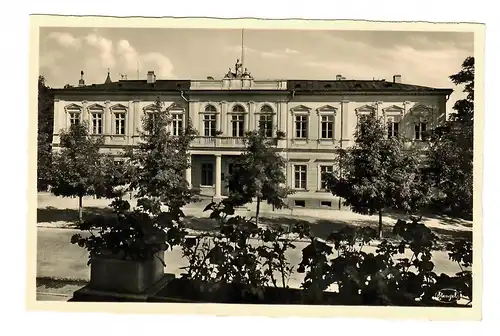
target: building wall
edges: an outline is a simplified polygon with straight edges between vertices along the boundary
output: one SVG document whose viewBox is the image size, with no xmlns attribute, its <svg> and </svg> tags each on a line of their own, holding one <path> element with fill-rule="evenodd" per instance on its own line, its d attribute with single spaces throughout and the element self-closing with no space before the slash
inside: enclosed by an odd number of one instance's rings
<svg viewBox="0 0 500 336">
<path fill-rule="evenodd" d="M 232 138 L 230 125 L 231 110 L 238 103 L 245 109 L 245 130 L 257 130 L 259 112 L 264 105 L 272 108 L 274 129 L 286 132 L 286 139 L 278 141 L 278 149 L 288 162 L 286 171 L 288 187 L 294 188 L 294 165 L 303 165 L 307 166 L 307 188 L 299 191 L 289 197 L 290 205 L 295 206 L 295 200 L 304 201 L 306 207 L 322 207 L 321 201 L 332 201 L 332 208 L 338 208 L 338 199 L 327 192 L 319 190 L 319 170 L 321 165 L 333 165 L 338 148 L 352 146 L 358 115 L 372 111 L 385 119 L 397 116 L 401 118 L 400 132 L 414 142 L 414 123 L 420 120 L 426 120 L 429 130 L 445 119 L 446 98 L 442 96 L 398 95 L 297 95 L 291 98 L 288 92 L 277 92 L 273 95 L 257 93 L 238 93 L 221 90 L 219 94 L 213 92 L 210 96 L 191 91 L 188 104 L 180 94 L 162 94 L 162 100 L 166 108 L 170 108 L 172 113 L 181 113 L 185 124 L 188 116 L 200 137 L 193 142 L 191 180 L 193 187 L 201 187 L 201 165 L 206 162 L 211 162 L 215 166 L 215 153 L 222 154 L 221 174 L 227 175 L 230 155 L 238 155 L 243 148 L 243 140 Z M 102 93 L 89 96 L 62 94 L 56 96 L 54 110 L 54 146 L 58 146 L 60 130 L 69 127 L 69 111 L 79 109 L 83 119 L 91 125 L 91 109 L 102 109 L 105 144 L 103 151 L 118 153 L 127 146 L 137 144 L 141 127 L 141 119 L 145 112 L 156 100 L 156 94 L 124 95 Z M 202 117 L 208 103 L 216 106 L 218 122 L 217 129 L 223 133 L 215 139 L 203 139 Z M 329 140 L 320 139 L 320 123 L 322 115 L 333 115 L 334 119 L 333 139 Z M 308 117 L 308 138 L 298 140 L 295 135 L 295 116 L 300 114 Z M 124 112 L 126 117 L 126 131 L 124 135 L 117 135 L 114 131 L 114 109 Z M 214 195 L 214 187 L 204 185 L 201 189 L 203 195 L 210 196 Z M 222 194 L 228 192 L 223 185 Z"/>
</svg>

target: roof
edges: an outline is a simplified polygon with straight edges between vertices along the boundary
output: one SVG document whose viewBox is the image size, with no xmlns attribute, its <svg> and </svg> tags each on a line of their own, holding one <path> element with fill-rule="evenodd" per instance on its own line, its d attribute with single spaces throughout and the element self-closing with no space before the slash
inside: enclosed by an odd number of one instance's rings
<svg viewBox="0 0 500 336">
<path fill-rule="evenodd" d="M 287 80 L 287 90 L 280 90 L 280 93 L 293 92 L 296 94 L 320 94 L 343 93 L 359 93 L 414 94 L 450 94 L 454 91 L 451 89 L 426 87 L 412 84 L 395 83 L 390 81 L 380 80 Z M 190 92 L 191 80 L 157 80 L 153 83 L 148 83 L 147 80 L 121 80 L 114 82 L 107 81 L 102 84 L 96 84 L 81 86 L 67 87 L 59 89 L 52 89 L 56 92 L 67 93 L 85 93 L 132 92 L 183 91 Z M 247 90 L 224 90 L 224 92 L 242 92 L 265 93 L 272 90 Z M 206 91 L 212 93 L 220 93 L 222 90 L 195 90 L 197 94 Z"/>
<path fill-rule="evenodd" d="M 428 87 L 410 84 L 398 83 L 382 80 L 346 80 L 287 80 L 287 86 L 288 90 L 294 90 L 296 93 L 316 91 L 328 93 L 333 91 L 336 92 L 354 92 L 358 91 L 363 92 L 425 92 L 440 92 L 445 93 L 454 91 L 451 89 L 444 89 Z"/>
<path fill-rule="evenodd" d="M 189 90 L 190 86 L 190 80 L 157 80 L 153 83 L 147 83 L 147 80 L 120 80 L 115 82 L 106 82 L 102 84 L 94 84 L 82 86 L 67 87 L 53 90 L 57 92 L 66 92 L 68 93 L 73 92 L 77 93 L 90 92 L 113 92 L 136 91 L 172 91 Z"/>
</svg>

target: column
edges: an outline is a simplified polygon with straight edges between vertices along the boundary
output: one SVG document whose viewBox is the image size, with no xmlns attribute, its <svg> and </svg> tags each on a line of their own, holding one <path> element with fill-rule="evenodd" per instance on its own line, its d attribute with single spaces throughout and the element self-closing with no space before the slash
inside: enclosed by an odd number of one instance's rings
<svg viewBox="0 0 500 336">
<path fill-rule="evenodd" d="M 138 135 L 140 131 L 144 130 L 143 129 L 142 124 L 142 118 L 144 114 L 144 109 L 143 111 L 140 107 L 140 102 L 138 99 L 136 102 L 135 100 L 136 108 L 134 117 L 135 119 L 135 128 L 134 132 Z"/>
<path fill-rule="evenodd" d="M 215 178 L 215 193 L 214 198 L 221 198 L 221 182 L 222 184 L 221 177 L 221 154 L 215 154 L 216 161 Z"/>
<path fill-rule="evenodd" d="M 248 113 L 245 117 L 244 123 L 246 124 L 244 126 L 245 132 L 250 131 L 252 131 L 256 129 L 255 125 L 256 125 L 254 120 L 255 118 L 255 102 L 249 102 L 248 107 Z"/>
<path fill-rule="evenodd" d="M 129 112 L 130 116 L 130 121 L 132 125 L 132 131 L 130 135 L 132 137 L 136 136 L 137 135 L 137 131 L 140 125 L 139 108 L 139 101 L 137 100 L 133 100 L 132 103 L 132 107 Z"/>
<path fill-rule="evenodd" d="M 221 101 L 223 102 L 220 102 L 220 112 L 217 117 L 218 121 L 217 120 L 218 125 L 217 130 L 219 130 L 223 132 L 223 136 L 230 136 L 228 132 L 228 126 L 229 120 L 228 122 L 229 117 L 227 111 L 228 103 L 225 101 Z"/>
<path fill-rule="evenodd" d="M 349 111 L 348 106 L 349 102 L 345 100 L 341 102 L 342 117 L 341 124 L 342 130 L 342 141 L 348 140 L 351 138 L 352 134 L 348 134 L 350 133 L 349 120 Z"/>
<path fill-rule="evenodd" d="M 111 135 L 112 131 L 112 118 L 110 108 L 110 101 L 108 100 L 109 101 L 105 101 L 105 105 L 104 118 L 103 123 L 104 121 L 104 134 L 108 136 Z"/>
<path fill-rule="evenodd" d="M 377 110 L 376 111 L 377 118 L 380 118 L 383 111 L 382 112 L 381 107 L 383 103 L 384 102 L 378 101 L 376 103 Z M 385 120 L 384 121 L 385 123 Z"/>
<path fill-rule="evenodd" d="M 274 111 L 273 115 L 272 116 L 272 123 L 273 127 L 272 134 L 273 137 L 276 137 L 276 135 L 278 127 L 278 120 L 277 115 L 278 117 L 278 111 Z M 256 123 L 256 124 L 258 128 L 258 120 Z M 279 108 L 279 105 L 276 107 Z"/>
<path fill-rule="evenodd" d="M 62 112 L 60 108 L 60 100 L 58 99 L 54 99 L 54 109 L 53 116 L 54 114 L 53 125 L 53 134 L 59 134 L 60 129 L 64 127 L 65 129 L 65 123 L 63 124 L 61 123 L 62 119 L 61 116 Z"/>
<path fill-rule="evenodd" d="M 288 122 L 288 115 L 289 111 L 288 110 L 288 106 L 286 101 L 281 101 L 283 102 L 279 102 L 279 108 L 278 110 L 280 114 L 279 123 L 279 125 L 276 125 L 278 130 L 285 132 L 286 132 L 287 136 L 288 137 L 289 137 L 291 133 L 289 132 L 288 127 L 287 120 Z"/>
<path fill-rule="evenodd" d="M 190 154 L 188 158 L 189 166 L 186 170 L 186 179 L 189 188 L 192 188 L 192 167 L 191 169 L 192 159 Z"/>
<path fill-rule="evenodd" d="M 82 100 L 82 122 L 87 124 L 87 126 L 89 129 L 90 130 L 89 114 L 87 109 L 88 103 L 85 99 L 83 102 Z"/>
<path fill-rule="evenodd" d="M 317 123 L 317 134 L 316 139 L 319 140 L 321 139 L 321 114 L 319 110 L 316 111 Z M 319 141 L 318 142 L 319 144 Z"/>
<path fill-rule="evenodd" d="M 404 101 L 403 104 L 404 110 L 403 108 L 402 115 L 401 124 L 400 135 L 404 137 L 408 137 L 412 138 L 412 135 L 410 127 L 410 120 L 409 115 L 408 115 L 411 102 L 407 101 Z"/>
</svg>

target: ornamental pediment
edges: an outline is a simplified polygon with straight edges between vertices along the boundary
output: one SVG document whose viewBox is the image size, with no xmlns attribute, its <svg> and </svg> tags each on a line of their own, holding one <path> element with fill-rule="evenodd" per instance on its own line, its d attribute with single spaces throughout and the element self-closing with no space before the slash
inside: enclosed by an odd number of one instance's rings
<svg viewBox="0 0 500 336">
<path fill-rule="evenodd" d="M 127 110 L 128 108 L 128 107 L 122 104 L 116 104 L 112 106 L 109 108 L 112 110 Z"/>
<path fill-rule="evenodd" d="M 66 109 L 64 110 L 69 110 L 73 111 L 77 110 L 80 111 L 82 110 L 82 106 L 78 105 L 74 103 L 72 103 L 64 107 Z"/>
<path fill-rule="evenodd" d="M 172 103 L 167 109 L 168 111 L 175 110 L 179 110 L 183 111 L 185 107 L 180 104 L 176 102 Z"/>
<path fill-rule="evenodd" d="M 376 111 L 375 107 L 370 105 L 364 105 L 360 107 L 355 109 L 356 114 L 365 113 L 371 113 Z"/>
<path fill-rule="evenodd" d="M 290 109 L 292 113 L 297 112 L 305 112 L 309 113 L 311 109 L 310 107 L 306 106 L 301 104 L 301 105 L 296 106 Z"/>
<path fill-rule="evenodd" d="M 316 110 L 318 113 L 325 112 L 336 113 L 338 109 L 338 108 L 328 104 L 326 105 L 324 105 L 316 109 Z"/>
<path fill-rule="evenodd" d="M 104 110 L 104 106 L 103 106 L 99 104 L 95 103 L 96 104 L 93 104 L 89 106 L 88 105 L 88 110 L 98 110 L 102 111 Z"/>
</svg>

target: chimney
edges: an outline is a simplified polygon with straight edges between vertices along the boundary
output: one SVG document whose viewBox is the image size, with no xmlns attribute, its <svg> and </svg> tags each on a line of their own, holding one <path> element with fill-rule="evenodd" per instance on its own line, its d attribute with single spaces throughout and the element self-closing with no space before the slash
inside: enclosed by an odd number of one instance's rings
<svg viewBox="0 0 500 336">
<path fill-rule="evenodd" d="M 156 79 L 156 77 L 154 73 L 154 71 L 148 71 L 147 76 L 147 83 L 155 83 Z"/>
<path fill-rule="evenodd" d="M 207 80 L 214 80 L 214 77 L 211 76 L 207 76 Z"/>
<path fill-rule="evenodd" d="M 393 83 L 401 83 L 401 75 L 394 75 L 393 78 Z"/>
<path fill-rule="evenodd" d="M 336 80 L 342 80 L 343 76 L 342 78 L 342 75 L 338 74 L 336 77 Z"/>
<path fill-rule="evenodd" d="M 81 77 L 79 81 L 79 84 L 77 85 L 81 86 L 85 86 L 85 81 L 83 77 L 84 76 L 84 72 L 82 70 L 81 72 Z"/>
</svg>

